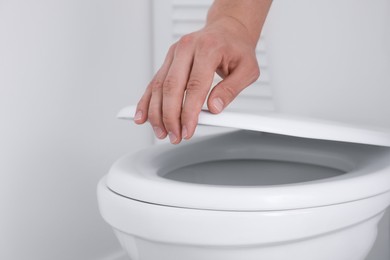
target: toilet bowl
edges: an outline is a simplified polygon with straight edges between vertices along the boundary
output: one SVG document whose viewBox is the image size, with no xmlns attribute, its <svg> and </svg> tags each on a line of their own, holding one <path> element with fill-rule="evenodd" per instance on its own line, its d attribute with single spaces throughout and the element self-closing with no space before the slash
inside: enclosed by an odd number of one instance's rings
<svg viewBox="0 0 390 260">
<path fill-rule="evenodd" d="M 105 221 L 112 226 L 121 244 L 132 260 L 243 260 L 267 259 L 272 260 L 292 259 L 309 260 L 364 260 L 376 239 L 378 223 L 390 203 L 390 134 L 379 130 L 355 128 L 351 126 L 302 118 L 285 117 L 272 113 L 261 115 L 242 115 L 228 112 L 215 116 L 202 111 L 199 122 L 203 124 L 236 128 L 240 130 L 197 139 L 177 146 L 162 144 L 120 158 L 98 185 L 98 198 L 100 211 Z M 134 106 L 121 111 L 120 118 L 130 118 L 134 113 Z"/>
</svg>

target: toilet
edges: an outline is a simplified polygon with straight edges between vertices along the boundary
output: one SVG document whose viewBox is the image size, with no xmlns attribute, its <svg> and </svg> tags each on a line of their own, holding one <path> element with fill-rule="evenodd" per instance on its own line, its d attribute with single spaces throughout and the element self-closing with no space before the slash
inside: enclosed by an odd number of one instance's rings
<svg viewBox="0 0 390 260">
<path fill-rule="evenodd" d="M 198 138 L 178 145 L 160 144 L 120 158 L 98 185 L 98 199 L 101 214 L 107 223 L 112 226 L 121 244 L 132 260 L 256 260 L 260 259 L 273 260 L 297 259 L 304 260 L 364 260 L 376 239 L 378 223 L 390 203 L 390 134 L 376 129 L 356 128 L 352 125 L 274 113 L 266 113 L 259 115 L 247 115 L 231 112 L 215 115 L 202 111 L 199 120 L 200 124 L 237 129 L 229 132 Z M 119 118 L 131 119 L 136 107 L 127 107 L 120 112 Z"/>
<path fill-rule="evenodd" d="M 183 142 L 179 145 L 160 144 L 120 158 L 98 184 L 98 202 L 102 217 L 113 229 L 121 244 L 132 260 L 365 260 L 376 240 L 379 221 L 390 204 L 390 124 L 389 93 L 390 49 L 389 0 L 362 1 L 346 0 L 337 1 L 337 5 L 332 1 L 297 0 L 293 1 L 274 1 L 263 32 L 266 59 L 259 61 L 268 68 L 276 111 L 253 114 L 225 111 L 215 116 L 202 110 L 198 124 L 232 130 Z M 133 106 L 123 109 L 117 117 L 131 120 L 135 110 Z"/>
</svg>

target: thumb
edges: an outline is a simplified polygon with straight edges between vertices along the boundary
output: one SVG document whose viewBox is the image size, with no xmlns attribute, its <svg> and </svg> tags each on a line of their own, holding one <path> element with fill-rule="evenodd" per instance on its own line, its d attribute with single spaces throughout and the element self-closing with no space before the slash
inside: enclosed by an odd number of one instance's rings
<svg viewBox="0 0 390 260">
<path fill-rule="evenodd" d="M 221 81 L 214 87 L 209 95 L 207 103 L 208 108 L 211 113 L 217 114 L 223 111 L 239 94 L 243 90 L 251 84 L 256 81 L 260 74 L 259 69 L 256 62 L 256 67 L 249 69 L 245 66 L 239 66 L 230 74 Z"/>
</svg>

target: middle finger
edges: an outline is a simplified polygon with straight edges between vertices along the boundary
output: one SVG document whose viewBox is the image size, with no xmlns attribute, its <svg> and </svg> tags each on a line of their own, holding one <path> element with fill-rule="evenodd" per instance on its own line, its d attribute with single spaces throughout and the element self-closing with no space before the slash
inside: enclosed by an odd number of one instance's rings
<svg viewBox="0 0 390 260">
<path fill-rule="evenodd" d="M 164 123 L 165 128 L 168 132 L 171 143 L 176 144 L 181 141 L 181 122 L 180 118 L 183 101 L 184 93 L 193 61 L 193 40 L 192 36 L 184 36 L 178 43 L 176 47 L 173 60 L 163 84 L 162 118 Z"/>
</svg>

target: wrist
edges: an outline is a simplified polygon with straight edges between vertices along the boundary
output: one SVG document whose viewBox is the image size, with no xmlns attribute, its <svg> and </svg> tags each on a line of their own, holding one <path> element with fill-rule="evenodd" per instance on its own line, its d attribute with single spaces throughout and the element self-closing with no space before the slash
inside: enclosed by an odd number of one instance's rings
<svg viewBox="0 0 390 260">
<path fill-rule="evenodd" d="M 252 48 L 256 48 L 256 47 L 260 34 L 255 32 L 251 30 L 243 23 L 237 18 L 233 16 L 229 15 L 226 15 L 218 17 L 214 19 L 208 19 L 205 26 L 204 30 L 212 30 L 215 28 L 217 28 L 219 32 L 224 34 L 227 38 L 234 39 L 239 39 L 242 41 L 246 41 Z"/>
<path fill-rule="evenodd" d="M 251 39 L 253 43 L 257 44 L 260 36 L 261 31 L 270 7 L 272 0 L 247 0 L 243 1 L 233 0 L 215 0 L 208 13 L 207 18 L 206 26 L 220 21 L 224 21 L 226 22 L 235 29 L 237 27 L 234 25 L 238 25 L 239 30 L 245 30 Z"/>
</svg>

